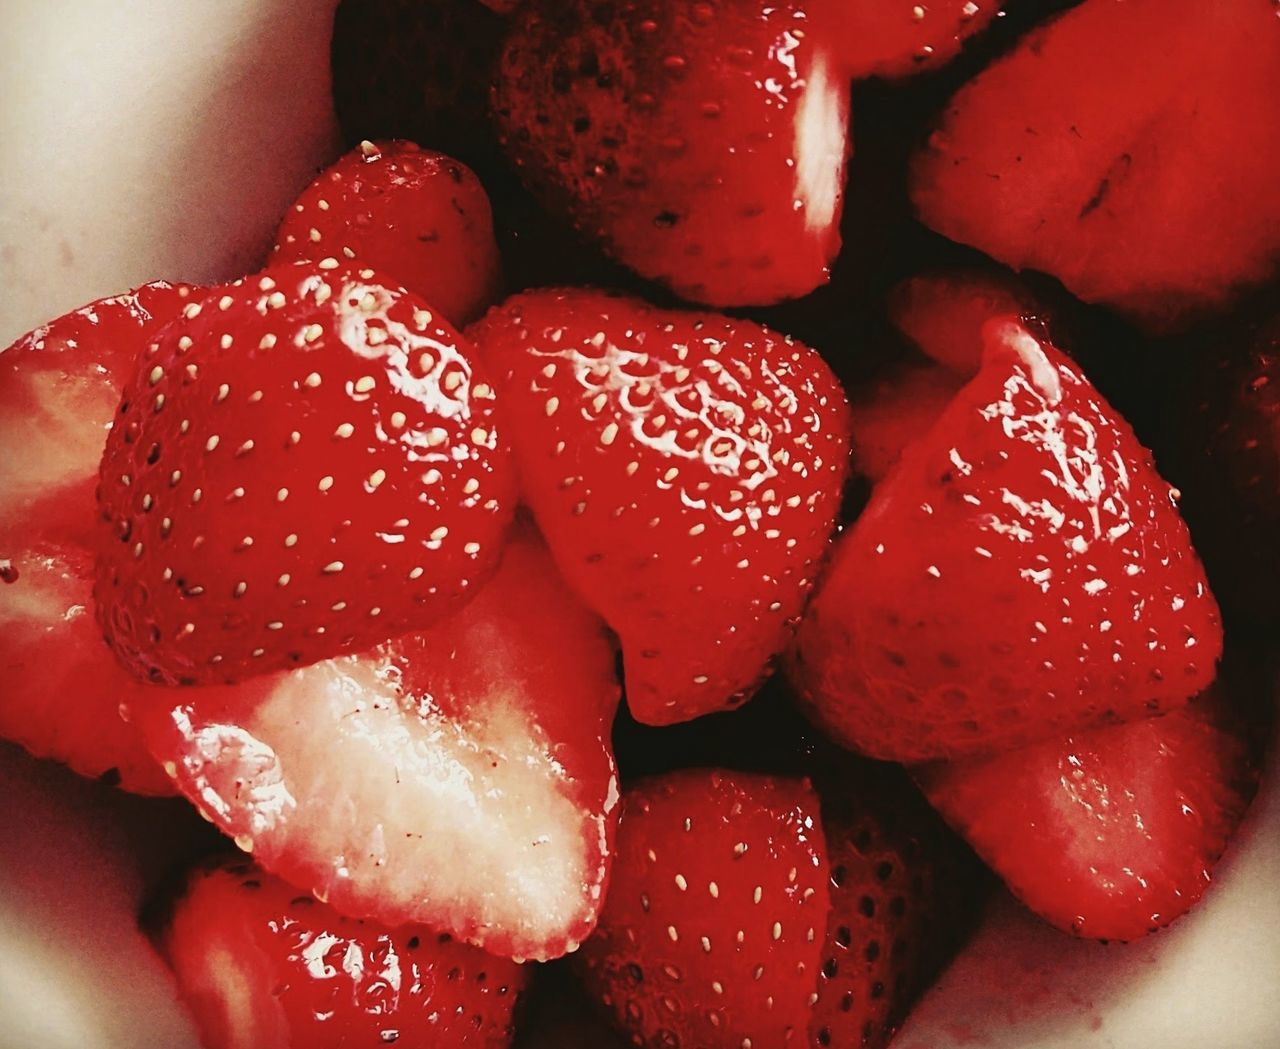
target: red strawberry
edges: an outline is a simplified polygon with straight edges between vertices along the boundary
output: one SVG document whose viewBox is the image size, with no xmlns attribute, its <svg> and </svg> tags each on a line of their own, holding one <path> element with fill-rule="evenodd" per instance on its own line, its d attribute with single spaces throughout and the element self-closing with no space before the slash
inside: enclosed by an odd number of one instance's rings
<svg viewBox="0 0 1280 1049">
<path fill-rule="evenodd" d="M 0 669 L 5 683 L 0 704 L 0 736 L 16 740 L 37 755 L 62 760 L 84 776 L 117 778 L 126 789 L 155 794 L 171 792 L 171 785 L 142 746 L 135 730 L 121 720 L 118 707 L 141 689 L 119 666 L 103 643 L 91 612 L 97 467 L 122 386 L 151 335 L 182 309 L 193 289 L 157 281 L 129 293 L 91 303 L 29 333 L 0 353 L 0 488 Z"/>
<path fill-rule="evenodd" d="M 826 282 L 837 250 L 847 135 L 848 83 L 835 66 L 822 32 L 811 26 L 800 3 L 756 0 L 718 7 L 702 0 L 635 0 L 605 7 L 587 0 L 533 0 L 512 17 L 494 93 L 494 107 L 504 146 L 531 186 L 581 230 L 642 276 L 661 282 L 686 299 L 717 305 L 765 304 L 802 295 Z"/>
<path fill-rule="evenodd" d="M 821 833 L 818 800 L 804 781 L 718 771 L 693 771 L 670 774 L 633 787 L 625 794 L 614 878 L 597 933 L 583 945 L 580 957 L 587 984 L 639 1047 L 717 1046 L 771 1049 L 802 1042 L 808 1023 L 829 906 L 826 887 L 829 871 Z"/>
<path fill-rule="evenodd" d="M 160 935 L 161 946 L 177 980 L 179 992 L 194 1017 L 205 1049 L 261 1049 L 299 1045 L 314 1049 L 397 1044 L 452 1049 L 502 1049 L 513 1042 L 513 1014 L 527 984 L 528 970 L 415 924 L 392 930 L 376 923 L 347 918 L 240 857 L 195 871 Z"/>
<path fill-rule="evenodd" d="M 999 750 L 1108 721 L 1127 720 L 1177 706 L 1210 684 L 1223 639 L 1217 609 L 1167 486 L 1127 425 L 1069 361 L 1010 317 L 987 324 L 983 367 L 877 488 L 865 512 L 838 545 L 830 574 L 809 609 L 797 639 L 794 675 L 815 719 L 840 742 L 875 756 L 917 761 Z"/>
<path fill-rule="evenodd" d="M 136 674 L 164 683 L 225 682 L 358 649 L 421 626 L 458 606 L 495 565 L 512 500 L 506 446 L 495 427 L 492 390 L 473 370 L 469 346 L 420 299 L 382 281 L 370 270 L 346 271 L 330 258 L 315 265 L 281 266 L 214 291 L 158 335 L 125 391 L 102 462 L 99 501 L 112 535 L 99 559 L 96 593 L 100 623 L 118 656 Z"/>
<path fill-rule="evenodd" d="M 514 446 L 525 495 L 565 576 L 620 635 L 625 655 L 628 703 L 638 719 L 655 725 L 677 722 L 739 703 L 749 695 L 788 638 L 828 544 L 847 466 L 848 415 L 839 383 L 813 350 L 751 322 L 714 315 L 658 310 L 637 300 L 591 291 L 549 290 L 515 296 L 468 331 L 498 380 L 510 426 L 521 436 Z"/>
<path fill-rule="evenodd" d="M 855 470 L 874 483 L 881 481 L 898 460 L 904 447 L 927 432 L 962 385 L 961 379 L 948 370 L 931 363 L 925 365 L 907 364 L 896 367 L 873 382 L 858 388 L 852 408 L 853 432 L 853 461 Z"/>
<path fill-rule="evenodd" d="M 1027 291 L 1015 280 L 993 272 L 962 269 L 914 276 L 896 285 L 889 293 L 888 305 L 889 319 L 894 328 L 924 354 L 962 378 L 968 379 L 977 373 L 981 365 L 983 345 L 982 328 L 989 318 L 1005 315 L 1021 315 L 1036 312 L 1035 304 Z"/>
<path fill-rule="evenodd" d="M 1221 306 L 1239 286 L 1263 281 L 1280 266 L 1280 198 L 1273 181 L 1280 159 L 1280 137 L 1265 131 L 1280 126 L 1280 27 L 1272 0 L 1205 3 L 1195 0 L 1090 0 L 1024 40 L 1017 50 L 982 73 L 954 96 L 940 127 L 913 166 L 913 198 L 924 222 L 947 236 L 975 246 L 1016 268 L 1030 267 L 1052 273 L 1082 299 L 1115 306 L 1151 327 L 1167 327 L 1196 312 Z"/>
<path fill-rule="evenodd" d="M 138 704 L 133 715 L 184 793 L 267 868 L 319 895 L 344 913 L 373 916 L 391 925 L 418 920 L 504 955 L 539 959 L 572 951 L 594 926 L 609 871 L 617 792 L 608 734 L 619 699 L 614 650 L 602 624 L 568 592 L 539 541 L 518 535 L 508 546 L 500 572 L 465 609 L 424 633 L 407 636 L 362 657 L 346 657 L 234 687 L 183 690 L 175 701 Z"/>
<path fill-rule="evenodd" d="M 856 78 L 869 76 L 898 77 L 940 66 L 955 56 L 967 39 L 976 34 L 1001 12 L 1002 0 L 933 0 L 924 5 L 913 0 L 819 0 L 809 5 L 818 18 L 833 17 L 839 56 L 848 73 Z"/>
<path fill-rule="evenodd" d="M 454 324 L 462 325 L 476 318 L 495 300 L 500 279 L 500 265 L 488 197 L 472 170 L 443 154 L 425 151 L 412 142 L 394 141 L 376 143 L 366 141 L 328 168 L 306 189 L 286 215 L 277 234 L 276 262 L 315 261 L 328 256 L 349 259 L 391 277 L 429 302 Z"/>
<path fill-rule="evenodd" d="M 1188 911 L 1200 897 L 1253 792 L 1256 781 L 1243 731 L 1211 692 L 1190 706 L 1162 717 L 1075 734 L 1004 754 L 918 769 L 917 776 L 931 800 L 1031 909 L 1059 928 L 1093 939 L 1133 940 L 1166 925 Z"/>
</svg>

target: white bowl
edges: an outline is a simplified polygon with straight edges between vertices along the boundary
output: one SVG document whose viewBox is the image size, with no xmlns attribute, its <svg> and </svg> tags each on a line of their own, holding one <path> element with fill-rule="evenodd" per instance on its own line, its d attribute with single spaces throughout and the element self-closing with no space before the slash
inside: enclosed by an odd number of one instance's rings
<svg viewBox="0 0 1280 1049">
<path fill-rule="evenodd" d="M 334 0 L 0 0 L 0 288 L 0 347 L 23 331 L 82 302 L 158 277 L 206 282 L 239 275 L 254 264 L 286 206 L 337 147 L 328 94 L 328 41 Z M 997 903 L 977 938 L 917 1010 L 894 1049 L 1277 1049 L 1280 1041 L 1280 778 L 1275 747 L 1263 791 L 1202 907 L 1172 929 L 1134 945 L 1110 947 L 1073 941 L 1041 925 L 1006 899 Z M 197 1043 L 164 971 L 135 926 L 144 883 L 191 846 L 193 817 L 179 804 L 140 801 L 83 781 L 2 745 L 0 763 L 0 1049 L 195 1049 Z"/>
</svg>

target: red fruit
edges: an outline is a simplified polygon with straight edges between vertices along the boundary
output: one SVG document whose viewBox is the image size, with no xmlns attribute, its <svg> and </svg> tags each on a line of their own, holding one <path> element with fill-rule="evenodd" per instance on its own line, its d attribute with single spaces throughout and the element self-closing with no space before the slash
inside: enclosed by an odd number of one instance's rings
<svg viewBox="0 0 1280 1049">
<path fill-rule="evenodd" d="M 812 715 L 837 741 L 877 757 L 917 761 L 996 751 L 1109 721 L 1130 720 L 1179 705 L 1211 682 L 1223 640 L 1217 609 L 1170 492 L 1131 430 L 1069 360 L 1008 317 L 988 324 L 983 369 L 955 398 L 930 431 L 910 446 L 836 549 L 832 568 L 799 629 L 793 672 Z"/>
<path fill-rule="evenodd" d="M 553 290 L 517 295 L 468 331 L 493 374 L 499 377 L 508 421 L 521 438 L 514 446 L 525 495 L 565 576 L 622 638 L 629 705 L 638 719 L 655 725 L 681 721 L 743 702 L 767 671 L 768 662 L 786 643 L 828 544 L 847 467 L 848 418 L 840 385 L 816 352 L 756 324 L 716 315 L 657 310 L 637 300 L 592 291 Z"/>
<path fill-rule="evenodd" d="M 394 141 L 374 143 L 367 141 L 325 170 L 302 194 L 281 223 L 275 249 L 277 262 L 317 261 L 326 257 L 349 259 L 393 278 L 430 303 L 453 324 L 462 325 L 478 317 L 496 298 L 501 274 L 489 200 L 472 170 L 443 154 L 423 150 L 412 142 Z"/>
<path fill-rule="evenodd" d="M 1011 266 L 1049 271 L 1081 298 L 1114 306 L 1152 328 L 1167 327 L 1225 303 L 1239 286 L 1265 281 L 1280 266 L 1280 199 L 1273 180 L 1280 163 L 1280 137 L 1265 132 L 1280 125 L 1280 27 L 1272 0 L 1206 4 L 1196 0 L 1090 0 L 1023 40 L 1017 50 L 984 71 L 953 98 L 939 129 L 913 164 L 913 200 L 924 222 L 952 239 L 971 244 Z"/>
<path fill-rule="evenodd" d="M 1025 315 L 1036 311 L 1031 295 L 1014 279 L 976 269 L 918 275 L 901 282 L 890 291 L 888 301 L 889 321 L 894 328 L 924 354 L 962 378 L 969 379 L 977 373 L 981 365 L 983 347 L 982 328 L 990 318 L 1005 315 Z"/>
<path fill-rule="evenodd" d="M 844 166 L 848 150 L 848 89 L 821 31 L 811 27 L 800 3 L 754 0 L 720 7 L 697 0 L 641 0 L 604 7 L 589 0 L 533 0 L 512 17 L 493 94 L 501 141 L 531 187 L 618 260 L 688 299 L 719 306 L 770 303 L 803 295 L 826 282 L 840 244 L 839 229 Z"/>
<path fill-rule="evenodd" d="M 962 385 L 962 380 L 950 371 L 932 364 L 921 365 L 909 364 L 894 369 L 888 374 L 858 389 L 852 409 L 854 469 L 874 483 L 879 483 L 889 472 L 907 445 L 928 431 Z"/>
<path fill-rule="evenodd" d="M 702 770 L 669 774 L 632 787 L 624 797 L 615 874 L 597 933 L 584 944 L 580 956 L 585 982 L 639 1047 L 750 1045 L 762 1049 L 801 1044 L 808 1022 L 829 905 L 826 886 L 829 871 L 821 834 L 818 801 L 806 782 L 749 774 Z"/>
<path fill-rule="evenodd" d="M 117 664 L 102 639 L 91 612 L 96 507 L 93 496 L 102 449 L 126 377 L 153 334 L 183 307 L 193 289 L 159 282 L 82 307 L 25 335 L 0 354 L 0 494 L 0 672 L 5 683 L 0 700 L 0 736 L 17 741 L 36 755 L 61 760 L 83 775 L 117 780 L 126 789 L 149 794 L 171 793 L 171 785 L 144 748 L 134 729 L 121 720 L 118 707 L 141 689 Z"/>
<path fill-rule="evenodd" d="M 617 790 L 608 736 L 619 697 L 613 646 L 601 623 L 568 592 L 537 539 L 518 536 L 509 544 L 499 574 L 462 611 L 424 633 L 407 636 L 364 656 L 342 658 L 231 688 L 184 689 L 175 702 L 139 704 L 132 714 L 183 792 L 217 825 L 275 873 L 314 892 L 344 913 L 373 916 L 390 925 L 419 921 L 506 956 L 541 959 L 571 951 L 593 929 L 611 864 Z"/>
<path fill-rule="evenodd" d="M 99 504 L 112 535 L 99 558 L 96 593 L 100 623 L 119 658 L 136 674 L 164 684 L 230 681 L 366 647 L 431 622 L 460 605 L 495 565 L 512 500 L 506 445 L 495 427 L 492 389 L 474 372 L 467 343 L 418 298 L 380 280 L 371 270 L 345 271 L 329 260 L 315 265 L 281 266 L 216 290 L 158 335 L 126 389 L 102 460 Z"/>
<path fill-rule="evenodd" d="M 934 0 L 924 5 L 909 0 L 825 0 L 811 5 L 815 15 L 823 20 L 833 16 L 840 59 L 852 77 L 878 76 L 894 78 L 939 67 L 955 56 L 967 39 L 981 31 L 1001 11 L 1002 0 Z"/>
<path fill-rule="evenodd" d="M 502 1049 L 513 1042 L 513 1013 L 528 981 L 528 970 L 415 924 L 392 930 L 376 923 L 347 918 L 240 857 L 195 871 L 161 935 L 161 946 L 207 1049 L 264 1049 L 268 1047 L 304 1046 L 314 1049 L 397 1044 L 451 1049 Z"/>
<path fill-rule="evenodd" d="M 1188 911 L 1200 897 L 1257 784 L 1244 734 L 1221 707 L 1220 697 L 1211 693 L 1192 705 L 1163 717 L 1079 733 L 1001 755 L 923 768 L 916 775 L 933 803 L 1032 910 L 1057 927 L 1090 938 L 1131 941 L 1166 925 Z"/>
</svg>

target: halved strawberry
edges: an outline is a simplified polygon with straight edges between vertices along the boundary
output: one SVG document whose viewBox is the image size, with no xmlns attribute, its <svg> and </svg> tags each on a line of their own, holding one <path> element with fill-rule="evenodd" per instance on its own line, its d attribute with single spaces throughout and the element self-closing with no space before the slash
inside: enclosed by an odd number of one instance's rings
<svg viewBox="0 0 1280 1049">
<path fill-rule="evenodd" d="M 1056 926 L 1084 937 L 1130 941 L 1165 926 L 1187 912 L 1200 898 L 1256 787 L 1256 767 L 1251 763 L 1246 729 L 1224 703 L 1226 697 L 1213 690 L 1183 709 L 1161 717 L 1074 734 L 996 756 L 924 767 L 915 773 L 933 803 L 1031 909 Z"/>
<path fill-rule="evenodd" d="M 926 4 L 902 0 L 810 0 L 811 14 L 820 19 L 833 18 L 840 59 L 848 74 L 854 77 L 878 76 L 894 78 L 938 67 L 953 58 L 968 39 L 980 31 L 1001 12 L 1004 0 L 931 0 Z"/>
<path fill-rule="evenodd" d="M 92 614 L 93 548 L 97 516 L 93 493 L 98 465 L 122 386 L 154 332 L 179 313 L 194 291 L 189 286 L 155 282 L 128 293 L 90 303 L 32 331 L 0 353 L 0 527 L 0 672 L 5 682 L 0 699 L 0 736 L 15 740 L 37 755 L 64 761 L 82 775 L 117 779 L 126 789 L 153 794 L 171 793 L 172 786 L 142 745 L 135 730 L 121 720 L 118 708 L 141 689 L 118 665 L 102 640 Z"/>
<path fill-rule="evenodd" d="M 415 924 L 394 929 L 345 917 L 239 856 L 196 869 L 158 937 L 183 999 L 196 1022 L 205 1049 L 262 1049 L 297 1045 L 315 1049 L 396 1044 L 451 1049 L 501 1049 L 512 1044 L 515 1010 L 528 983 L 528 970 Z"/>
<path fill-rule="evenodd" d="M 1180 705 L 1212 682 L 1223 639 L 1218 611 L 1170 491 L 1130 429 L 1067 358 L 1011 317 L 987 323 L 983 367 L 877 488 L 866 510 L 838 545 L 831 570 L 800 627 L 792 670 L 811 713 L 839 742 L 878 757 L 915 761 L 995 751 L 1108 721 L 1130 720 Z"/>
<path fill-rule="evenodd" d="M 690 300 L 716 305 L 766 304 L 804 295 L 828 280 L 830 263 L 838 252 L 844 164 L 848 153 L 848 84 L 831 52 L 829 36 L 809 22 L 802 3 L 755 1 L 718 6 L 698 0 L 649 0 L 604 7 L 589 0 L 531 0 L 511 20 L 492 99 L 503 144 L 531 187 L 618 260 Z"/>
<path fill-rule="evenodd" d="M 638 1046 L 749 1046 L 766 1049 L 802 1043 L 807 1028 L 829 907 L 826 885 L 829 872 L 817 798 L 805 781 L 712 770 L 674 773 L 630 787 L 624 798 L 615 874 L 598 929 L 579 954 L 586 983 Z"/>
<path fill-rule="evenodd" d="M 710 314 L 660 310 L 634 299 L 588 290 L 545 290 L 514 296 L 467 332 L 501 386 L 506 419 L 520 438 L 514 445 L 524 493 L 565 576 L 620 635 L 625 653 L 628 703 L 639 720 L 660 725 L 684 720 L 743 702 L 766 672 L 770 658 L 785 646 L 827 547 L 847 468 L 848 418 L 841 388 L 826 364 L 810 348 L 753 323 Z"/>
<path fill-rule="evenodd" d="M 493 390 L 475 371 L 467 343 L 420 299 L 364 270 L 350 272 L 329 258 L 314 264 L 280 266 L 215 290 L 157 335 L 125 390 L 102 461 L 99 502 L 111 534 L 99 558 L 96 590 L 99 622 L 120 659 L 137 675 L 163 683 L 226 682 L 363 648 L 428 623 L 458 606 L 493 569 L 511 509 L 512 481 L 505 441 L 496 428 Z"/>
<path fill-rule="evenodd" d="M 1204 3 L 1199 0 L 1089 0 L 1023 40 L 1017 49 L 961 89 L 913 169 L 913 200 L 924 222 L 950 238 L 971 244 L 1013 267 L 1046 270 L 1086 301 L 1110 304 L 1153 328 L 1169 327 L 1227 302 L 1239 286 L 1263 282 L 1280 267 L 1280 194 L 1275 193 L 1274 174 L 1280 162 L 1280 137 L 1263 131 L 1280 125 L 1280 25 L 1271 0 Z"/>
<path fill-rule="evenodd" d="M 536 536 L 519 534 L 509 543 L 499 574 L 459 614 L 360 657 L 346 657 L 228 688 L 193 689 L 136 706 L 132 714 L 179 787 L 210 819 L 272 871 L 312 891 L 344 913 L 370 915 L 391 925 L 417 920 L 506 956 L 541 959 L 572 951 L 595 925 L 609 871 L 617 795 L 609 732 L 619 697 L 613 645 L 602 624 L 569 593 Z"/>
<path fill-rule="evenodd" d="M 336 257 L 369 267 L 395 280 L 431 304 L 456 326 L 475 320 L 497 297 L 501 268 L 488 197 L 474 173 L 460 162 L 407 141 L 364 142 L 326 169 L 299 197 L 278 228 L 274 262 L 297 262 Z"/>
<path fill-rule="evenodd" d="M 854 469 L 873 483 L 881 481 L 896 463 L 905 447 L 928 431 L 961 387 L 963 381 L 951 371 L 931 363 L 923 365 L 908 363 L 892 368 L 888 373 L 856 388 L 852 408 Z"/>
</svg>

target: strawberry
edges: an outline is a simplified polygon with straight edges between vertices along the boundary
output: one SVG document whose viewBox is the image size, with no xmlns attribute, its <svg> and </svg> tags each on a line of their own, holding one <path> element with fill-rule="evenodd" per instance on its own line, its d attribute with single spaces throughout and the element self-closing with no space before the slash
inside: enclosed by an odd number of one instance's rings
<svg viewBox="0 0 1280 1049">
<path fill-rule="evenodd" d="M 430 1045 L 439 1049 L 503 1049 L 511 1044 L 514 1031 L 513 1015 L 528 982 L 527 969 L 417 925 L 395 928 L 345 917 L 241 857 L 212 862 L 193 872 L 158 939 L 206 1049 L 258 1049 L 293 1046 L 321 1049 L 392 1044 Z"/>
<path fill-rule="evenodd" d="M 919 365 L 913 363 L 897 366 L 871 383 L 858 388 L 852 404 L 854 469 L 874 483 L 881 481 L 900 457 L 902 451 L 911 441 L 927 432 L 962 385 L 961 380 L 951 372 L 934 364 Z"/>
<path fill-rule="evenodd" d="M 424 633 L 405 636 L 364 656 L 340 658 L 233 687 L 182 690 L 174 701 L 139 703 L 132 712 L 152 748 L 187 797 L 267 868 L 322 897 L 343 913 L 373 916 L 389 925 L 420 921 L 503 955 L 541 959 L 571 951 L 594 927 L 609 870 L 618 795 L 608 733 L 619 700 L 614 648 L 602 625 L 564 586 L 537 537 L 519 532 L 508 546 L 501 569 L 468 606 Z"/>
<path fill-rule="evenodd" d="M 462 602 L 495 565 L 512 501 L 506 444 L 495 426 L 493 391 L 474 370 L 468 345 L 419 298 L 382 281 L 371 270 L 347 271 L 329 258 L 314 265 L 280 266 L 210 292 L 158 335 L 127 384 L 103 458 L 98 502 L 111 533 L 98 560 L 96 595 L 100 623 L 117 655 L 136 675 L 165 684 L 230 681 L 363 648 L 433 621 Z"/>
<path fill-rule="evenodd" d="M 765 1049 L 800 1043 L 807 1028 L 829 906 L 826 886 L 829 870 L 821 834 L 818 800 L 805 781 L 711 770 L 678 772 L 633 786 L 625 793 L 614 878 L 597 933 L 584 944 L 579 957 L 585 982 L 639 1047 L 748 1046 Z"/>
<path fill-rule="evenodd" d="M 588 290 L 545 290 L 515 296 L 467 331 L 500 385 L 507 419 L 521 437 L 514 447 L 525 497 L 566 577 L 622 638 L 629 706 L 640 721 L 669 724 L 737 704 L 748 696 L 767 670 L 769 659 L 784 647 L 827 547 L 847 467 L 848 415 L 839 383 L 811 349 L 758 325 L 711 314 L 661 310 L 629 298 Z"/>
<path fill-rule="evenodd" d="M 435 306 L 451 322 L 461 325 L 474 319 L 495 300 L 501 273 L 488 196 L 472 171 L 459 162 L 404 141 L 365 142 L 330 166 L 304 191 L 286 215 L 277 234 L 275 262 L 297 262 L 332 257 L 351 259 L 393 278 Z"/>
<path fill-rule="evenodd" d="M 36 755 L 61 760 L 83 775 L 117 781 L 127 789 L 150 794 L 171 793 L 169 782 L 141 744 L 136 731 L 119 718 L 119 705 L 141 690 L 136 682 L 117 665 L 87 610 L 91 607 L 97 467 L 121 388 L 150 337 L 185 305 L 194 290 L 188 286 L 158 282 L 79 308 L 23 336 L 0 355 L 0 446 L 15 453 L 0 456 L 0 665 L 5 683 L 0 706 L 0 736 L 18 741 Z"/>
<path fill-rule="evenodd" d="M 1133 719 L 1178 706 L 1211 683 L 1223 640 L 1217 608 L 1167 485 L 1129 428 L 1068 359 L 1012 318 L 991 320 L 984 329 L 984 365 L 928 432 L 910 445 L 836 549 L 830 573 L 811 605 L 797 637 L 793 676 L 812 715 L 839 742 L 878 757 L 914 762 L 1000 750 L 1105 722 Z"/>
<path fill-rule="evenodd" d="M 926 766 L 916 772 L 931 801 L 1002 877 L 1016 896 L 1052 925 L 1084 937 L 1129 941 L 1169 924 L 1190 909 L 1201 896 L 1256 786 L 1256 769 L 1251 765 L 1246 735 L 1217 694 L 1210 692 L 1189 706 L 1164 716 L 1060 737 L 1000 755 Z"/>
<path fill-rule="evenodd" d="M 641 276 L 660 282 L 687 299 L 718 306 L 764 304 L 804 295 L 828 280 L 830 263 L 838 252 L 843 172 L 848 150 L 848 84 L 836 68 L 822 32 L 810 24 L 800 3 L 754 0 L 717 7 L 702 0 L 636 0 L 604 6 L 585 0 L 532 0 L 512 16 L 492 98 L 501 141 L 531 187 L 555 210 Z"/>
<path fill-rule="evenodd" d="M 895 78 L 938 67 L 953 58 L 968 39 L 981 31 L 1001 12 L 1002 0 L 934 0 L 924 5 L 906 0 L 811 0 L 811 11 L 819 19 L 833 18 L 839 58 L 850 75 L 856 78 L 871 76 Z"/>
<path fill-rule="evenodd" d="M 973 245 L 1013 267 L 1045 270 L 1086 301 L 1111 305 L 1152 329 L 1168 328 L 1227 303 L 1239 287 L 1264 281 L 1280 266 L 1280 196 L 1274 190 L 1274 173 L 1280 162 L 1280 138 L 1260 132 L 1280 123 L 1280 29 L 1271 0 L 1208 4 L 1193 0 L 1089 0 L 1023 40 L 1017 49 L 962 88 L 912 168 L 913 200 L 923 222 L 952 239 Z"/>
</svg>

